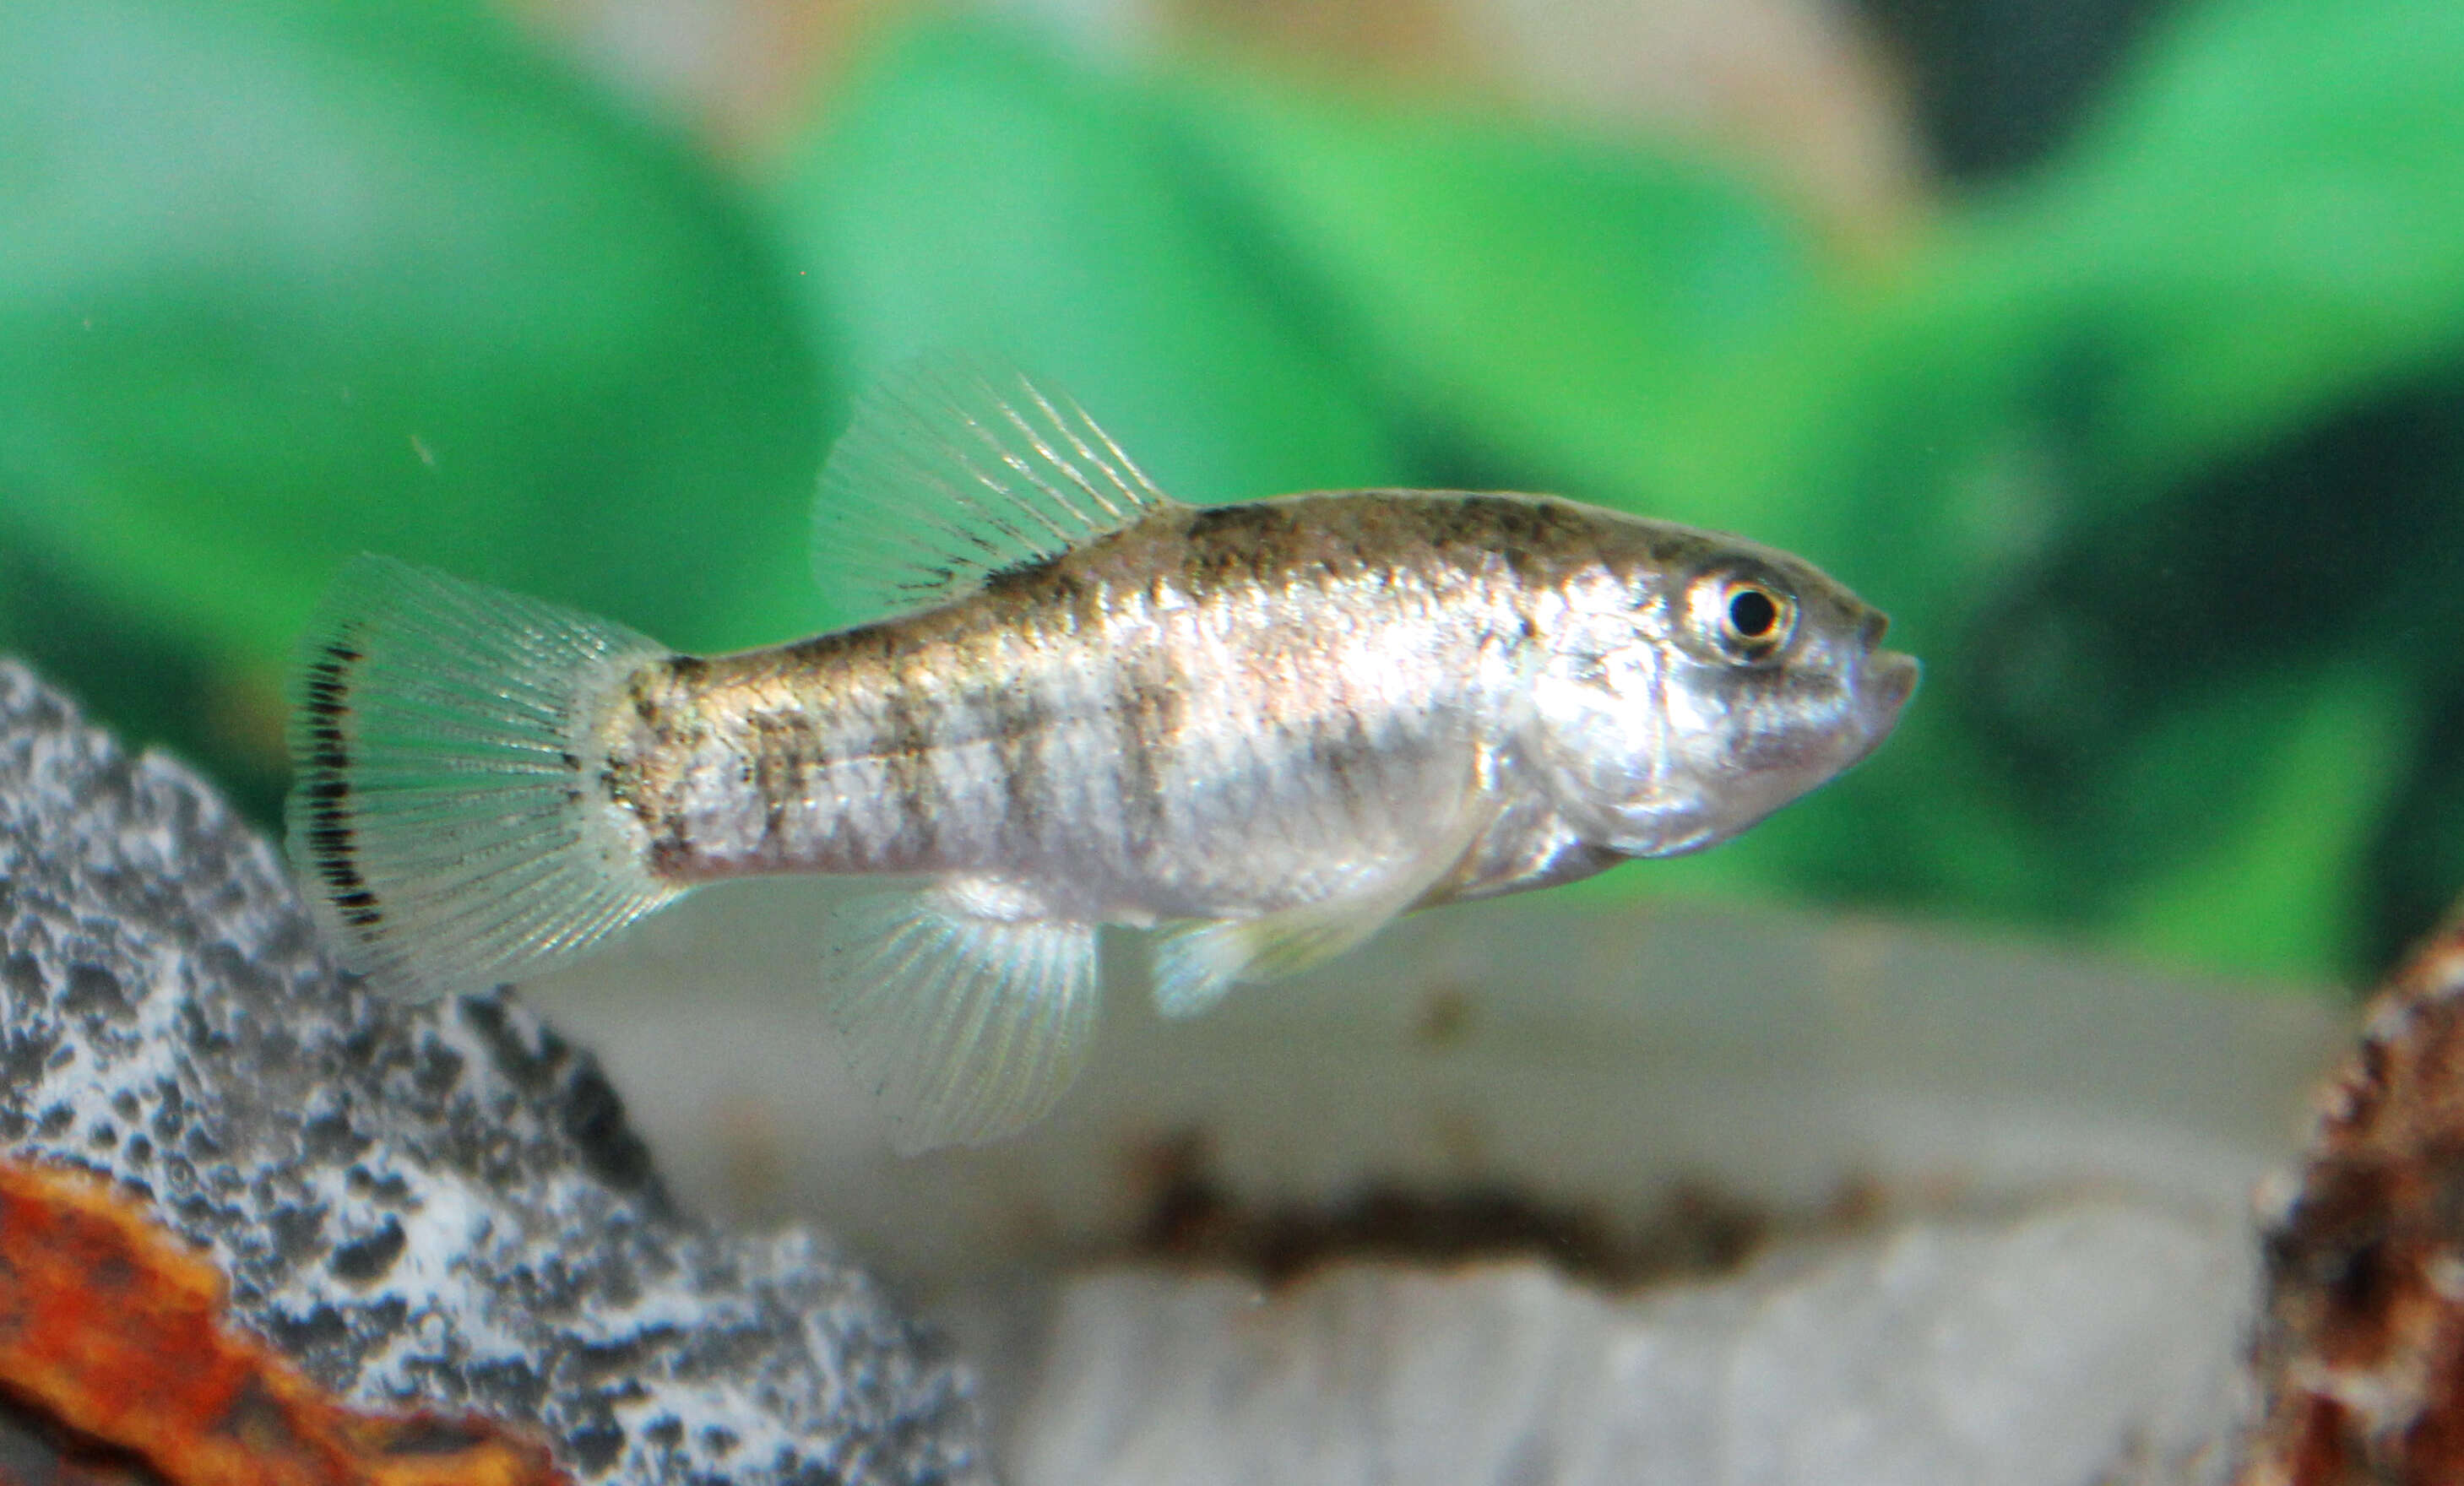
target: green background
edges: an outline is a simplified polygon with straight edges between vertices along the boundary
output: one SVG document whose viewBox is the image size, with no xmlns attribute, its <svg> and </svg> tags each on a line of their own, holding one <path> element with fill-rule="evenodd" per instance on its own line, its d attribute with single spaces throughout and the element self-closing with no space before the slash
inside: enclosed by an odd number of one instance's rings
<svg viewBox="0 0 2464 1486">
<path fill-rule="evenodd" d="M 938 14 L 885 27 L 776 152 L 732 170 L 477 9 L 270 0 L 21 0 L 0 10 L 0 636 L 121 727 L 198 759 L 266 819 L 279 809 L 280 678 L 295 633 L 341 557 L 374 549 L 606 613 L 688 649 L 750 645 L 812 631 L 847 612 L 805 577 L 806 503 L 852 389 L 918 350 L 993 345 L 1070 387 L 1170 491 L 1203 502 L 1369 482 L 1538 489 L 1727 529 L 1804 553 L 1888 611 L 1929 677 L 1900 735 L 1864 769 L 1701 859 L 1626 867 L 1576 892 L 1732 894 L 2020 926 L 2264 978 L 2357 980 L 2433 918 L 2464 882 L 2464 9 L 2443 0 L 2210 0 L 2178 8 L 2141 33 L 2058 150 L 1944 202 L 1911 249 L 1876 269 L 1713 152 L 1203 55 L 1102 66 L 1023 25 Z"/>
</svg>

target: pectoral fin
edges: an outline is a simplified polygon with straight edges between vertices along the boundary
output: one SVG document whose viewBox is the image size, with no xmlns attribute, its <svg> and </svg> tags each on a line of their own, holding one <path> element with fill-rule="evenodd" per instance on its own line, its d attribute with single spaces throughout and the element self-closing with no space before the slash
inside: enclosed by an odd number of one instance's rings
<svg viewBox="0 0 2464 1486">
<path fill-rule="evenodd" d="M 1162 929 L 1155 946 L 1155 1000 L 1160 1015 L 1182 1018 L 1204 1012 L 1220 1001 L 1236 983 L 1273 980 L 1296 974 L 1357 947 L 1419 902 L 1462 862 L 1485 817 L 1466 809 L 1452 827 L 1355 891 L 1250 918 L 1187 921 Z"/>
<path fill-rule="evenodd" d="M 1252 919 L 1186 922 L 1162 930 L 1155 948 L 1155 1000 L 1160 1014 L 1171 1018 L 1194 1016 L 1214 1007 L 1237 983 L 1271 980 L 1296 974 L 1366 941 L 1401 910 L 1385 903 L 1347 900 L 1283 910 Z"/>
<path fill-rule="evenodd" d="M 1090 1045 L 1099 1005 L 1095 927 L 1073 921 L 1001 914 L 1009 908 L 963 883 L 852 894 L 835 907 L 828 921 L 825 981 L 832 1020 L 848 1040 L 851 1064 L 880 1104 L 895 1147 L 906 1155 L 948 1145 L 978 1145 L 1013 1132 L 1045 1114 L 1080 1070 Z"/>
</svg>

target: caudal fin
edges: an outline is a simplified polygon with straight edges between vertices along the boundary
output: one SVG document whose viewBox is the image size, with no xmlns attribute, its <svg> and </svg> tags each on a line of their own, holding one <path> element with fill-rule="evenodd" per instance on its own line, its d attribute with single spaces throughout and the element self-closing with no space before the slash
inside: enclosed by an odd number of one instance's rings
<svg viewBox="0 0 2464 1486">
<path fill-rule="evenodd" d="M 423 998 L 478 989 L 553 967 L 677 894 L 648 872 L 598 785 L 587 733 L 617 685 L 642 664 L 668 652 L 643 636 L 589 616 L 380 557 L 363 557 L 344 567 L 306 634 L 294 675 L 290 748 L 295 778 L 287 808 L 289 850 L 319 917 L 348 964 L 388 994 Z"/>
</svg>

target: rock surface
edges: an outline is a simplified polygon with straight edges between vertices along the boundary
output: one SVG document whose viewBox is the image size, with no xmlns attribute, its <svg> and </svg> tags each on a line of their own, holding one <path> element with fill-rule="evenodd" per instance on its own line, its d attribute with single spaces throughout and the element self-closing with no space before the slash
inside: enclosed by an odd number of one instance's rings
<svg viewBox="0 0 2464 1486">
<path fill-rule="evenodd" d="M 2273 1215 L 2266 1236 L 2267 1302 L 2255 1360 L 2268 1401 L 2240 1486 L 2370 1486 L 2383 1482 L 2447 1482 L 2464 1478 L 2464 918 L 2453 917 L 2380 989 L 2359 1045 L 2320 1094 L 2313 1140 L 2299 1169 L 2268 1184 Z"/>
<path fill-rule="evenodd" d="M 2203 1486 L 2222 1478 L 2244 1386 L 2240 1341 L 2255 1268 L 2245 1225 L 2143 1202 L 2080 1198 L 2006 1219 L 1921 1221 L 1871 1241 L 1779 1249 L 1730 1278 L 1612 1296 L 1529 1259 L 1433 1270 L 1376 1263 L 1336 1265 L 1272 1291 L 1243 1278 L 1115 1268 L 1076 1275 L 1058 1287 L 1028 1396 L 1015 1412 L 1006 1455 L 1020 1486 L 1229 1486 L 1234 1483 L 1617 1486 Z"/>
<path fill-rule="evenodd" d="M 472 1410 L 541 1428 L 579 1479 L 635 1482 L 937 1482 L 985 1479 L 969 1384 L 862 1274 L 808 1234 L 733 1237 L 706 1231 L 674 1209 L 596 1064 L 501 996 L 408 1010 L 373 998 L 327 961 L 274 852 L 183 768 L 157 755 L 132 756 L 16 664 L 0 660 L 0 1144 L 11 1156 L 81 1165 L 149 1196 L 163 1222 L 206 1251 L 230 1278 L 235 1313 L 344 1398 L 370 1407 L 422 1403 Z"/>
</svg>

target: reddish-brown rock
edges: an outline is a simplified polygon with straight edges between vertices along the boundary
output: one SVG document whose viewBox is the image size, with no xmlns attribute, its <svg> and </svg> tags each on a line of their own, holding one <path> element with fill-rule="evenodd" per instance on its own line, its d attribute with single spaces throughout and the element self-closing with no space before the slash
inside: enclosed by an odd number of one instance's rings
<svg viewBox="0 0 2464 1486">
<path fill-rule="evenodd" d="M 19 1419 L 50 1425 L 67 1437 L 54 1480 L 112 1480 L 92 1446 L 112 1447 L 143 1463 L 167 1486 L 557 1486 L 570 1479 L 553 1467 L 544 1444 L 486 1424 L 425 1411 L 380 1414 L 348 1410 L 226 1317 L 227 1288 L 220 1272 L 151 1223 L 141 1206 L 86 1174 L 0 1159 L 0 1390 L 14 1400 Z M 0 1465 L 0 1480 L 29 1473 Z M 118 1471 L 120 1480 L 143 1479 L 133 1468 Z"/>
<path fill-rule="evenodd" d="M 2389 1486 L 2464 1481 L 2464 919 L 2457 919 L 2418 952 L 2377 995 L 2358 1050 L 2321 1095 L 2318 1127 L 2297 1182 L 2278 1195 L 2265 1242 L 2269 1290 L 2254 1360 L 2265 1401 L 2240 1486 Z"/>
</svg>

